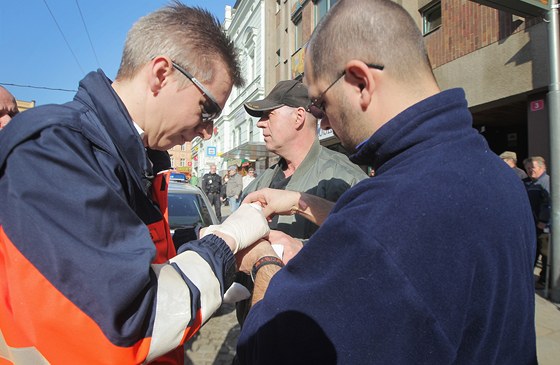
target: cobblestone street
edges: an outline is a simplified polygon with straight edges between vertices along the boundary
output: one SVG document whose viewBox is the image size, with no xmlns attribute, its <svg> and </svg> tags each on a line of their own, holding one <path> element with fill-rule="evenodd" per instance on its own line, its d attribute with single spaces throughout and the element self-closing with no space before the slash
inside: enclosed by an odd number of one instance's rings
<svg viewBox="0 0 560 365">
<path fill-rule="evenodd" d="M 239 326 L 235 314 L 235 306 L 224 304 L 208 322 L 203 327 L 193 339 L 185 344 L 187 365 L 231 365 L 235 352 L 235 348 L 239 332 Z"/>
</svg>

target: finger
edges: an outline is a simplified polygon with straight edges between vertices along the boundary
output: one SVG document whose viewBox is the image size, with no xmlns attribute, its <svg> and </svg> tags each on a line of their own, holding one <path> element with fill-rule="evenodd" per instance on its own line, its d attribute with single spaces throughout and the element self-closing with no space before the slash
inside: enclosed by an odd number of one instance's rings
<svg viewBox="0 0 560 365">
<path fill-rule="evenodd" d="M 262 209 L 263 209 L 263 213 L 266 218 L 267 216 L 267 220 L 270 221 L 275 214 L 275 212 L 273 208 L 269 205 L 264 205 Z"/>
<path fill-rule="evenodd" d="M 251 203 L 257 201 L 258 201 L 258 197 L 260 194 L 256 192 L 253 192 L 249 194 L 244 198 L 243 203 Z"/>
</svg>

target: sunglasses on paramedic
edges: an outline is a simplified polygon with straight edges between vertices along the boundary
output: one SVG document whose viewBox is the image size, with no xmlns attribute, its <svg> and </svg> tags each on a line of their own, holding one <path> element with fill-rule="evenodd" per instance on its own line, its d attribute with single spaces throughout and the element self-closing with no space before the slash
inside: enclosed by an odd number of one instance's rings
<svg viewBox="0 0 560 365">
<path fill-rule="evenodd" d="M 345 69 L 323 92 L 319 94 L 318 98 L 313 98 L 307 108 L 307 111 L 312 114 L 315 118 L 320 119 L 324 118 L 325 114 L 325 104 L 324 97 L 328 90 L 333 86 L 347 73 Z M 369 68 L 373 68 L 379 70 L 383 70 L 385 66 L 375 64 L 365 63 Z"/>
<path fill-rule="evenodd" d="M 174 68 L 176 69 L 191 81 L 202 93 L 206 97 L 207 101 L 202 107 L 202 113 L 201 115 L 203 122 L 210 122 L 219 117 L 222 111 L 214 96 L 211 94 L 207 88 L 203 86 L 201 82 L 197 80 L 194 76 L 187 71 L 176 63 L 172 62 Z"/>
</svg>

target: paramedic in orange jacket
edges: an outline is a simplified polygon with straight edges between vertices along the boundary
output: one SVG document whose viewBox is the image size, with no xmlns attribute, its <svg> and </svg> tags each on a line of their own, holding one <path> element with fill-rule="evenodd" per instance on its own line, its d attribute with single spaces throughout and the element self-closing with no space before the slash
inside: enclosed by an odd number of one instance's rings
<svg viewBox="0 0 560 365">
<path fill-rule="evenodd" d="M 19 114 L 0 134 L 0 364 L 131 364 L 153 362 L 183 365 L 182 344 L 191 337 L 221 304 L 224 291 L 231 284 L 235 270 L 235 253 L 268 233 L 267 222 L 259 210 L 246 205 L 201 239 L 183 244 L 176 254 L 166 221 L 167 175 L 159 170 L 166 167 L 166 150 L 196 138 L 210 139 L 214 119 L 219 115 L 233 87 L 242 83 L 233 44 L 224 34 L 217 19 L 201 8 L 191 8 L 176 2 L 138 20 L 129 32 L 120 68 L 114 82 L 100 70 L 88 74 L 81 82 L 74 100 L 63 105 L 41 106 Z M 248 223 L 234 229 L 236 220 Z"/>
</svg>

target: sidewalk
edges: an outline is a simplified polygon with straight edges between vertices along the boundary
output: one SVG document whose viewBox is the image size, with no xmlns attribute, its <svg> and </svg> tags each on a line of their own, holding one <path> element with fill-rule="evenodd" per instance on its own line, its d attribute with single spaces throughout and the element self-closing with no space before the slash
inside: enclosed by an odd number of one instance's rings
<svg viewBox="0 0 560 365">
<path fill-rule="evenodd" d="M 535 319 L 537 342 L 537 352 L 540 365 L 555 365 L 560 363 L 560 304 L 554 304 L 541 296 L 543 291 L 539 290 L 535 296 Z"/>
</svg>

